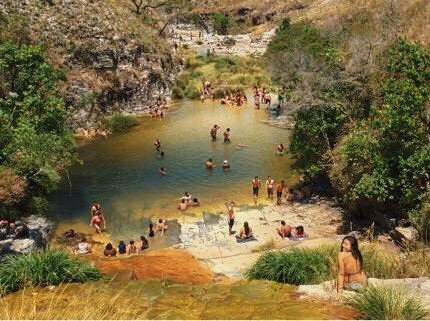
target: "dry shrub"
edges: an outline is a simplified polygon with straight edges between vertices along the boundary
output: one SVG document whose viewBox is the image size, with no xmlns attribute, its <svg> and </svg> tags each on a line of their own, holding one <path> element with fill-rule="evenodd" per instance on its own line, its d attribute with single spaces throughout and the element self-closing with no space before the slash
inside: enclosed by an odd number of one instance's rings
<svg viewBox="0 0 430 321">
<path fill-rule="evenodd" d="M 16 203 L 20 200 L 25 196 L 25 191 L 27 186 L 27 182 L 21 177 L 17 175 L 9 168 L 0 165 L 0 203 L 11 204 Z"/>
</svg>

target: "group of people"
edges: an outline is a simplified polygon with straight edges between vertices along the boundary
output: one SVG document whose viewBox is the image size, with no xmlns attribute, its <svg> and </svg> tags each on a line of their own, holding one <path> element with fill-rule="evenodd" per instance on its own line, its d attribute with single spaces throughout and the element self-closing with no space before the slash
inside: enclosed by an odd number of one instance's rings
<svg viewBox="0 0 430 321">
<path fill-rule="evenodd" d="M 107 129 L 103 127 L 97 128 L 92 127 L 88 129 L 82 129 L 82 134 L 85 139 L 91 139 L 97 136 L 101 136 L 106 138 L 109 134 L 111 134 Z"/>
<path fill-rule="evenodd" d="M 163 99 L 160 97 L 159 97 L 156 104 L 149 107 L 149 114 L 150 118 L 162 118 L 166 117 L 167 113 L 168 106 L 167 105 L 167 101 L 165 98 Z"/>
<path fill-rule="evenodd" d="M 310 182 L 304 182 L 295 188 L 289 188 L 284 180 L 277 183 L 275 181 L 271 176 L 267 176 L 267 179 L 265 183 L 265 187 L 267 192 L 267 196 L 269 199 L 273 199 L 276 190 L 277 205 L 281 205 L 282 201 L 282 197 L 285 191 L 287 192 L 285 197 L 287 202 L 299 201 L 303 201 L 305 199 L 310 198 L 312 194 L 312 190 Z M 261 181 L 257 175 L 251 181 L 253 195 L 256 199 L 258 197 L 261 187 Z"/>
<path fill-rule="evenodd" d="M 9 238 L 15 239 L 20 238 L 24 238 L 28 237 L 30 232 L 28 227 L 24 223 L 16 221 L 15 219 L 2 218 L 1 220 L 0 218 L 0 240 L 1 240 Z"/>
<path fill-rule="evenodd" d="M 236 93 L 232 93 L 228 94 L 228 93 L 222 98 L 221 99 L 221 105 L 237 106 L 241 106 L 248 103 L 246 102 L 248 102 L 246 94 L 243 91 L 237 90 Z"/>
<path fill-rule="evenodd" d="M 210 134 L 212 141 L 216 141 L 217 139 L 217 132 L 221 127 L 216 124 L 214 124 L 210 131 Z M 225 128 L 227 129 L 223 132 L 224 142 L 225 143 L 230 143 L 230 128 Z"/>
<path fill-rule="evenodd" d="M 256 109 L 260 109 L 260 105 L 266 105 L 266 108 L 270 108 L 271 102 L 271 96 L 269 90 L 264 87 L 260 88 L 261 87 L 254 86 L 254 92 L 253 90 L 254 96 L 254 104 Z"/>
<path fill-rule="evenodd" d="M 192 198 L 190 194 L 187 192 L 185 192 L 183 196 L 179 199 L 180 201 L 177 208 L 178 210 L 183 211 L 187 210 L 189 207 L 193 207 L 200 206 L 200 203 L 197 197 Z"/>
</svg>

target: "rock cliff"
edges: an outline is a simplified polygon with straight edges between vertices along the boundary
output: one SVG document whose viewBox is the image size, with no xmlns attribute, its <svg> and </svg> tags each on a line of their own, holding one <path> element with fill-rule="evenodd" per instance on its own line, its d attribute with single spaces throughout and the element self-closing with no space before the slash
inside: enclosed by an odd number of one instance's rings
<svg viewBox="0 0 430 321">
<path fill-rule="evenodd" d="M 45 47 L 52 64 L 66 72 L 66 79 L 62 87 L 63 96 L 71 113 L 70 124 L 72 128 L 92 126 L 99 121 L 101 115 L 107 115 L 119 112 L 132 114 L 145 112 L 160 99 L 169 98 L 174 75 L 178 71 L 179 59 L 173 56 L 165 39 L 159 37 L 150 25 L 144 22 L 143 18 L 134 14 L 128 6 L 128 2 L 115 0 L 24 0 L 20 1 L 6 0 L 0 2 L 0 14 L 9 21 L 17 20 L 24 21 L 25 25 L 24 29 L 32 43 L 38 43 Z"/>
</svg>

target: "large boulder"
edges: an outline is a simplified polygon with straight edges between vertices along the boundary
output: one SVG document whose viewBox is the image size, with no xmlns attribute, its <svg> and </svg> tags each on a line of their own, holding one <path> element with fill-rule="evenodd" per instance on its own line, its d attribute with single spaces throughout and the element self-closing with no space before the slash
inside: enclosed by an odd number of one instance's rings
<svg viewBox="0 0 430 321">
<path fill-rule="evenodd" d="M 17 239 L 13 240 L 9 247 L 9 251 L 10 251 L 23 254 L 27 254 L 29 253 L 36 248 L 36 244 L 35 240 L 31 239 Z"/>
<path fill-rule="evenodd" d="M 419 233 L 415 228 L 411 226 L 407 227 L 400 227 L 400 226 L 395 228 L 391 231 L 390 235 L 395 241 L 401 245 L 408 247 L 414 247 L 419 238 Z"/>
</svg>

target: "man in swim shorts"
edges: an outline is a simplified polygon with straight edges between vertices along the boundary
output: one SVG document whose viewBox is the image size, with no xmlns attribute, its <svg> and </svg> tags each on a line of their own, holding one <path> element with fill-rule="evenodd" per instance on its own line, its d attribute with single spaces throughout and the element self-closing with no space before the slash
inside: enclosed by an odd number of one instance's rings
<svg viewBox="0 0 430 321">
<path fill-rule="evenodd" d="M 217 130 L 220 128 L 216 123 L 211 130 L 210 133 L 212 140 L 213 141 L 215 141 L 217 137 Z"/>
<path fill-rule="evenodd" d="M 225 132 L 223 133 L 224 137 L 224 143 L 229 143 L 230 141 L 229 134 L 230 136 L 230 128 L 227 128 Z"/>
<path fill-rule="evenodd" d="M 273 199 L 273 194 L 274 182 L 275 184 L 274 179 L 273 179 L 269 176 L 268 175 L 266 182 L 266 186 L 268 197 L 269 199 Z"/>
<path fill-rule="evenodd" d="M 259 191 L 260 186 L 261 188 L 261 183 L 258 177 L 259 176 L 255 176 L 253 180 L 252 181 L 253 195 L 256 197 L 258 197 Z"/>
<path fill-rule="evenodd" d="M 280 205 L 281 205 L 281 201 L 282 195 L 284 189 L 287 188 L 287 187 L 284 180 L 281 180 L 281 181 L 280 185 L 279 183 L 276 189 L 277 197 L 277 204 Z"/>
</svg>

